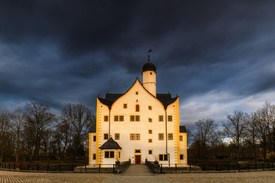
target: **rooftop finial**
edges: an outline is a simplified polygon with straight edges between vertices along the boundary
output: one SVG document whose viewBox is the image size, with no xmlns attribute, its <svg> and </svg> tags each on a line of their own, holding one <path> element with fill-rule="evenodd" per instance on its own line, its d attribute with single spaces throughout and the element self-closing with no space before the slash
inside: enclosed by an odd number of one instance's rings
<svg viewBox="0 0 275 183">
<path fill-rule="evenodd" d="M 150 52 L 152 52 L 152 50 L 150 48 L 147 53 L 148 53 L 148 62 L 150 62 Z"/>
</svg>

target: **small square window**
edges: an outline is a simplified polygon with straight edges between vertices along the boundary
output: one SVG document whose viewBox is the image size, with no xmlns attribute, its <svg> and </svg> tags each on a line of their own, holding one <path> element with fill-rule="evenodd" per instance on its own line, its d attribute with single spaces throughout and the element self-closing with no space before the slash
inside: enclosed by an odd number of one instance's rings
<svg viewBox="0 0 275 183">
<path fill-rule="evenodd" d="M 136 140 L 140 140 L 140 134 L 136 134 Z"/>
<path fill-rule="evenodd" d="M 165 134 L 161 133 L 160 132 L 158 140 L 159 139 L 160 140 L 164 140 L 164 135 Z"/>
<path fill-rule="evenodd" d="M 136 121 L 140 121 L 140 116 L 136 116 Z"/>
<path fill-rule="evenodd" d="M 109 139 L 108 134 L 109 133 L 105 133 L 104 136 L 104 140 L 108 140 Z"/>
<path fill-rule="evenodd" d="M 114 121 L 118 121 L 118 116 L 114 116 Z"/>
<path fill-rule="evenodd" d="M 114 158 L 114 151 L 110 151 L 110 158 Z"/>
<path fill-rule="evenodd" d="M 163 115 L 160 115 L 159 118 L 159 122 L 163 122 Z"/>
<path fill-rule="evenodd" d="M 119 116 L 119 121 L 124 121 L 124 116 Z"/>
<path fill-rule="evenodd" d="M 109 151 L 105 151 L 105 158 L 109 158 L 110 156 L 110 152 Z"/>
<path fill-rule="evenodd" d="M 150 75 L 152 75 L 152 72 L 150 72 Z"/>
<path fill-rule="evenodd" d="M 153 150 L 148 150 L 148 154 L 153 154 Z"/>
<path fill-rule="evenodd" d="M 93 154 L 93 160 L 96 160 L 96 154 Z"/>
<path fill-rule="evenodd" d="M 168 135 L 168 140 L 173 140 L 173 135 L 174 134 L 170 133 Z"/>
<path fill-rule="evenodd" d="M 115 140 L 120 140 L 120 135 L 121 134 L 117 133 L 115 135 Z"/>
<path fill-rule="evenodd" d="M 93 136 L 93 141 L 96 142 L 96 136 Z"/>
<path fill-rule="evenodd" d="M 148 130 L 148 133 L 151 134 L 152 134 L 152 130 Z"/>
<path fill-rule="evenodd" d="M 135 134 L 130 134 L 130 140 L 135 140 Z"/>
<path fill-rule="evenodd" d="M 141 153 L 141 150 L 139 149 L 135 149 L 135 153 Z"/>
<path fill-rule="evenodd" d="M 172 120 L 172 116 L 170 114 L 168 117 L 168 121 L 171 122 Z"/>
<path fill-rule="evenodd" d="M 183 141 L 183 136 L 178 137 L 180 138 L 180 141 Z"/>
<path fill-rule="evenodd" d="M 104 116 L 104 121 L 107 122 L 108 122 L 108 116 Z"/>
<path fill-rule="evenodd" d="M 148 143 L 152 143 L 152 139 L 148 139 Z"/>
<path fill-rule="evenodd" d="M 123 104 L 123 108 L 126 109 L 127 109 L 127 104 Z"/>
<path fill-rule="evenodd" d="M 152 106 L 148 106 L 148 110 L 152 110 Z"/>
<path fill-rule="evenodd" d="M 184 155 L 182 154 L 180 154 L 180 160 L 183 160 L 184 159 Z"/>
<path fill-rule="evenodd" d="M 138 95 L 138 91 L 136 91 L 136 95 Z"/>
<path fill-rule="evenodd" d="M 130 117 L 130 121 L 135 121 L 135 116 L 131 115 Z"/>
<path fill-rule="evenodd" d="M 148 118 L 148 122 L 152 122 L 152 118 Z"/>
<path fill-rule="evenodd" d="M 166 154 L 159 154 L 159 161 L 167 161 L 168 159 L 168 155 Z"/>
</svg>

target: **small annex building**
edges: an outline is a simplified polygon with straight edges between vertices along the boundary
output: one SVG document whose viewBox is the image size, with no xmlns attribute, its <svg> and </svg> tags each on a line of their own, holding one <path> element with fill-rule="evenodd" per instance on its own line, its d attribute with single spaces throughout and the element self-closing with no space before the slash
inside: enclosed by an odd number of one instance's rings
<svg viewBox="0 0 275 183">
<path fill-rule="evenodd" d="M 151 162 L 157 160 L 164 166 L 171 166 L 176 164 L 182 166 L 187 165 L 187 135 L 185 126 L 180 126 L 179 111 L 179 97 L 172 97 L 170 93 L 160 94 L 156 93 L 156 68 L 154 64 L 150 62 L 150 54 L 147 62 L 143 67 L 143 83 L 137 78 L 129 90 L 122 94 L 113 94 L 107 93 L 104 98 L 97 97 L 96 122 L 96 128 L 91 129 L 89 133 L 89 165 L 99 164 L 107 166 L 113 164 L 118 160 L 122 162 L 131 160 L 131 163 L 138 164 L 145 163 L 146 159 Z"/>
</svg>

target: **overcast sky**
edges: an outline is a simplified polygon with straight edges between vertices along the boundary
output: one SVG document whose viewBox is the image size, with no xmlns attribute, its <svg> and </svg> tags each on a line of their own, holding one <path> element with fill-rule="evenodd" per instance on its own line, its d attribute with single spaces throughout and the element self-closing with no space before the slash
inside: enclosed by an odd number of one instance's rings
<svg viewBox="0 0 275 183">
<path fill-rule="evenodd" d="M 214 118 L 218 124 L 226 120 L 227 114 L 232 114 L 234 110 L 240 110 L 249 113 L 255 111 L 263 105 L 265 101 L 275 103 L 275 1 L 231 0 L 198 0 L 183 1 L 169 0 L 145 1 L 69 0 L 0 0 L 0 108 L 7 108 L 13 110 L 30 102 L 39 102 L 47 105 L 59 116 L 62 108 L 68 103 L 80 103 L 85 105 L 95 112 L 97 95 L 104 97 L 106 92 L 115 93 L 125 93 L 138 76 L 142 82 L 142 67 L 147 61 L 147 51 L 152 48 L 151 59 L 157 69 L 157 93 L 170 93 L 174 96 L 180 96 L 180 121 L 190 129 L 194 129 L 194 122 L 199 119 Z"/>
</svg>

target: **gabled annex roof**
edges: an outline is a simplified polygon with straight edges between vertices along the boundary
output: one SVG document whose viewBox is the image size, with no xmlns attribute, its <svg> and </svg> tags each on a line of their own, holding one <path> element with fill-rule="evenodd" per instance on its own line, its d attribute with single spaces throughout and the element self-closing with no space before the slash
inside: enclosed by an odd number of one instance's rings
<svg viewBox="0 0 275 183">
<path fill-rule="evenodd" d="M 184 125 L 179 127 L 180 129 L 178 130 L 182 133 L 186 133 L 187 131 L 185 126 Z"/>
<path fill-rule="evenodd" d="M 113 94 L 107 93 L 105 96 L 105 98 L 101 98 L 99 97 L 97 98 L 101 101 L 100 102 L 106 105 L 111 109 L 112 106 L 115 101 L 129 91 L 134 85 L 137 81 L 141 84 L 144 89 L 151 95 L 160 101 L 163 105 L 166 110 L 167 106 L 176 101 L 178 97 L 174 97 L 173 99 L 170 93 L 164 94 L 156 94 L 156 97 L 151 94 L 140 82 L 138 78 L 137 79 L 133 85 L 123 94 Z"/>
<path fill-rule="evenodd" d="M 116 141 L 114 141 L 112 137 L 107 140 L 109 141 L 106 141 L 103 145 L 98 148 L 100 149 L 122 149 L 118 144 Z"/>
<path fill-rule="evenodd" d="M 89 133 L 95 133 L 96 131 L 96 126 L 92 126 L 89 130 Z"/>
</svg>

